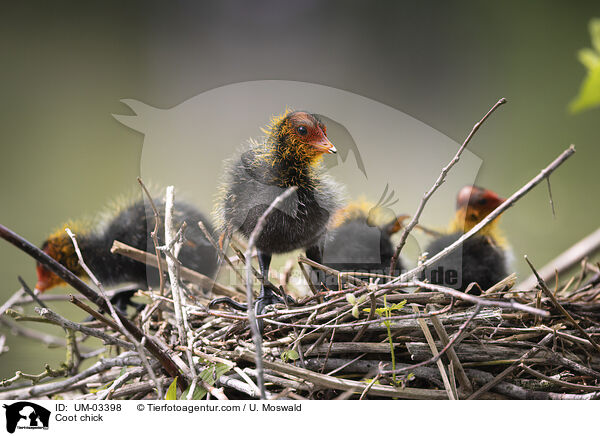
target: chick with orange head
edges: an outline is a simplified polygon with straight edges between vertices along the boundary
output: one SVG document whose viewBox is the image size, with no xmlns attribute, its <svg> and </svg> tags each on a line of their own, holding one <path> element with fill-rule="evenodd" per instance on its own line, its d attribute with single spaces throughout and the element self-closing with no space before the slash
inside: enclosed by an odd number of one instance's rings
<svg viewBox="0 0 600 436">
<path fill-rule="evenodd" d="M 219 195 L 216 211 L 217 219 L 223 232 L 238 232 L 245 237 L 249 238 L 259 219 L 276 198 L 291 187 L 296 187 L 296 191 L 280 204 L 267 218 L 265 224 L 256 241 L 256 247 L 261 274 L 267 279 L 272 255 L 304 248 L 310 257 L 320 260 L 321 254 L 320 243 L 333 214 L 340 207 L 341 189 L 326 173 L 322 163 L 324 154 L 336 153 L 336 149 L 327 136 L 326 127 L 317 115 L 302 111 L 286 111 L 283 115 L 273 118 L 269 126 L 263 130 L 267 135 L 262 141 L 252 141 L 249 147 L 229 163 Z M 256 304 L 257 313 L 262 313 L 266 306 L 283 301 L 263 283 Z M 227 299 L 218 299 L 212 305 L 222 302 L 233 303 Z"/>
<path fill-rule="evenodd" d="M 67 223 L 43 242 L 41 249 L 76 275 L 84 279 L 86 275 L 80 264 L 72 242 L 65 230 L 67 226 L 75 233 L 84 260 L 89 268 L 104 286 L 130 284 L 132 289 L 147 288 L 159 283 L 158 271 L 141 263 L 127 257 L 111 253 L 112 243 L 117 240 L 140 250 L 153 251 L 153 245 L 150 234 L 154 227 L 154 213 L 150 206 L 140 199 L 134 202 L 126 202 L 110 212 L 96 224 L 83 221 Z M 189 204 L 180 202 L 175 205 L 174 212 L 175 221 L 180 225 L 185 221 L 189 224 L 184 233 L 185 242 L 178 256 L 183 265 L 211 277 L 217 272 L 217 256 L 216 251 L 197 226 L 198 221 L 208 224 L 203 214 Z M 37 273 L 36 292 L 42 293 L 65 283 L 57 275 L 38 263 L 36 267 Z M 121 293 L 116 304 L 123 311 L 134 292 L 133 290 Z M 155 203 L 164 216 L 164 202 L 156 198 Z M 163 235 L 159 233 L 159 243 L 164 243 Z"/>
<path fill-rule="evenodd" d="M 421 278 L 425 278 L 431 283 L 443 285 L 463 291 L 467 289 L 472 282 L 478 284 L 472 286 L 470 292 L 476 295 L 498 283 L 508 275 L 510 252 L 507 242 L 498 227 L 499 216 L 455 251 L 432 265 L 425 270 Z M 429 259 L 457 240 L 465 233 L 469 231 L 482 220 L 505 201 L 493 191 L 476 186 L 469 185 L 462 188 L 457 195 L 456 212 L 448 228 L 448 232 L 432 241 L 426 249 Z"/>
</svg>

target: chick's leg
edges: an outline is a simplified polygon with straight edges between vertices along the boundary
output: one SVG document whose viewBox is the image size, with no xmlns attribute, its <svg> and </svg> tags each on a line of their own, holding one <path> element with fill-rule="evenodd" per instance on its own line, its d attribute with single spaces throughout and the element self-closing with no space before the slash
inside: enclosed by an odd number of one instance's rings
<svg viewBox="0 0 600 436">
<path fill-rule="evenodd" d="M 273 292 L 270 288 L 265 286 L 265 284 L 268 280 L 269 269 L 271 260 L 271 254 L 260 251 L 258 251 L 257 254 L 260 271 L 263 278 L 261 285 L 261 290 L 258 298 L 256 302 L 256 314 L 262 314 L 266 306 L 277 303 L 283 302 L 283 300 Z"/>
</svg>

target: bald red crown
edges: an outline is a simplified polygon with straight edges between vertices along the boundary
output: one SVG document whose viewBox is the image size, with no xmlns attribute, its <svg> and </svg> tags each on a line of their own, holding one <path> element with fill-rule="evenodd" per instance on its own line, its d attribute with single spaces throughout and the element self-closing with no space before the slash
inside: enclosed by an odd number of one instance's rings
<svg viewBox="0 0 600 436">
<path fill-rule="evenodd" d="M 472 185 L 467 185 L 460 190 L 457 196 L 457 201 L 456 205 L 457 209 L 461 209 L 467 207 L 477 210 L 490 212 L 497 208 L 501 204 L 506 200 L 493 191 Z"/>
</svg>

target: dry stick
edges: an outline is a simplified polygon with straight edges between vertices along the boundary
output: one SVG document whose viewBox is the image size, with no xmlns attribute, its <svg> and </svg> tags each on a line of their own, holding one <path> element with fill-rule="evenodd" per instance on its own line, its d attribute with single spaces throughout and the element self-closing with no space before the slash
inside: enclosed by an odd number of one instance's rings
<svg viewBox="0 0 600 436">
<path fill-rule="evenodd" d="M 122 355 L 112 358 L 102 359 L 89 368 L 69 378 L 62 381 L 31 387 L 28 392 L 31 397 L 46 395 L 59 392 L 65 389 L 69 389 L 74 384 L 89 377 L 89 376 L 106 370 L 115 366 L 120 366 L 122 367 L 140 365 L 139 356 L 128 354 L 126 355 Z"/>
<path fill-rule="evenodd" d="M 84 260 L 75 236 L 69 228 L 64 229 L 71 239 L 77 255 L 80 265 L 99 290 L 111 315 L 119 327 L 119 331 L 127 337 L 130 342 L 134 344 L 141 361 L 149 375 L 151 379 L 157 383 L 158 393 L 159 398 L 163 399 L 162 390 L 162 386 L 158 385 L 156 375 L 152 368 L 144 350 L 144 346 L 126 329 L 110 300 L 107 296 L 103 287 L 103 286 L 86 264 Z M 143 342 L 146 337 L 144 335 Z"/>
<path fill-rule="evenodd" d="M 226 262 L 233 271 L 239 278 L 239 279 L 243 281 L 243 276 L 235 266 L 229 257 L 214 239 L 202 221 L 199 221 L 198 224 L 199 227 L 207 239 L 219 254 Z"/>
<path fill-rule="evenodd" d="M 458 357 L 453 347 L 448 350 L 447 354 L 454 366 L 456 375 L 460 383 L 462 388 L 471 393 L 473 390 L 472 384 L 466 375 Z M 430 318 L 430 319 L 441 341 L 442 345 L 446 346 L 449 342 L 449 338 L 447 333 L 442 323 L 437 316 L 433 315 Z M 425 308 L 430 312 L 430 308 Z"/>
<path fill-rule="evenodd" d="M 551 261 L 538 271 L 540 276 L 544 281 L 550 280 L 554 275 L 557 270 L 559 274 L 569 269 L 581 261 L 584 257 L 592 255 L 600 250 L 600 229 L 598 229 L 569 248 L 557 257 Z M 528 289 L 534 286 L 538 282 L 536 276 L 533 274 L 522 282 L 518 284 L 517 288 Z"/>
<path fill-rule="evenodd" d="M 40 305 L 40 307 L 44 308 L 48 308 L 29 287 L 22 277 L 20 276 L 17 277 L 23 289 L 33 300 L 35 302 Z"/>
<path fill-rule="evenodd" d="M 103 323 L 111 328 L 116 332 L 120 331 L 118 325 L 108 318 L 93 309 L 74 296 L 73 295 L 69 295 L 71 303 L 80 308 L 92 316 L 99 321 Z"/>
<path fill-rule="evenodd" d="M 468 232 L 464 234 L 456 241 L 428 260 L 412 270 L 400 276 L 387 284 L 386 286 L 394 283 L 406 281 L 418 275 L 426 268 L 453 252 L 467 240 L 476 234 L 509 208 L 513 206 L 516 202 L 530 191 L 543 180 L 548 177 L 565 161 L 575 153 L 575 148 L 572 144 L 569 148 L 564 151 L 552 162 L 537 175 L 521 188 L 512 195 Z"/>
<path fill-rule="evenodd" d="M 520 358 L 491 380 L 470 396 L 467 399 L 473 400 L 478 398 L 484 393 L 491 389 L 503 380 L 507 376 L 511 374 L 522 362 L 538 353 L 541 349 L 541 347 L 545 345 L 552 340 L 554 333 L 549 333 L 538 343 L 536 347 L 532 348 L 521 356 Z"/>
<path fill-rule="evenodd" d="M 94 290 L 61 264 L 25 239 L 4 226 L 0 224 L 0 237 L 9 242 L 35 259 L 66 282 L 103 310 L 108 312 L 109 308 L 104 299 Z M 172 359 L 155 341 L 150 338 L 145 336 L 143 332 L 124 315 L 120 319 L 123 324 L 126 328 L 136 339 L 141 340 L 147 337 L 145 345 L 152 354 L 157 358 L 168 373 L 173 377 L 179 374 L 178 368 Z"/>
<path fill-rule="evenodd" d="M 13 335 L 17 335 L 22 336 L 26 338 L 35 340 L 41 342 L 46 345 L 50 346 L 65 347 L 67 344 L 66 340 L 63 338 L 48 334 L 40 332 L 36 330 L 30 329 L 23 327 L 11 322 L 4 318 L 0 318 L 0 324 L 10 330 Z M 91 350 L 87 349 L 88 353 Z"/>
<path fill-rule="evenodd" d="M 262 354 L 262 338 L 256 322 L 256 317 L 253 299 L 252 284 L 252 269 L 251 265 L 252 253 L 256 240 L 262 231 L 268 217 L 275 208 L 298 189 L 294 186 L 286 189 L 281 195 L 277 196 L 271 204 L 260 217 L 248 240 L 248 246 L 245 253 L 246 263 L 246 296 L 248 308 L 247 314 L 253 339 L 256 349 L 255 358 L 257 374 L 257 380 L 261 394 L 261 399 L 266 399 L 266 393 L 264 385 Z"/>
<path fill-rule="evenodd" d="M 376 312 L 376 298 L 373 292 L 370 295 L 370 302 L 371 304 L 369 313 L 367 319 L 367 321 L 371 321 L 374 317 Z M 352 342 L 358 342 L 368 328 L 368 324 L 364 324 L 357 334 L 356 334 L 352 340 Z"/>
<path fill-rule="evenodd" d="M 138 182 L 142 188 L 148 199 L 154 214 L 155 219 L 155 223 L 153 231 L 151 232 L 151 236 L 155 249 L 155 254 L 157 262 L 157 266 L 159 273 L 159 284 L 160 294 L 164 296 L 164 278 L 162 265 L 158 239 L 158 233 L 161 221 L 159 212 L 148 190 L 140 177 L 136 177 Z"/>
<path fill-rule="evenodd" d="M 46 308 L 36 308 L 36 312 L 45 319 L 68 330 L 78 331 L 88 336 L 92 336 L 101 339 L 106 345 L 115 345 L 128 350 L 132 350 L 135 348 L 133 344 L 108 335 L 99 329 L 88 327 L 71 321 L 66 319 L 52 311 Z"/>
<path fill-rule="evenodd" d="M 362 392 L 369 385 L 366 383 L 343 379 L 325 375 L 286 363 L 265 361 L 263 365 L 267 368 L 289 376 L 290 375 L 298 377 L 306 381 L 311 382 L 318 386 L 322 386 L 333 389 L 346 390 L 350 389 L 357 393 Z M 445 399 L 447 396 L 444 391 L 423 389 L 406 387 L 404 388 L 396 388 L 391 386 L 379 385 L 376 384 L 371 387 L 371 392 L 376 395 L 388 397 L 393 397 L 411 399 Z M 240 353 L 240 359 L 252 362 L 256 359 L 256 353 L 245 350 Z"/>
<path fill-rule="evenodd" d="M 181 278 L 197 284 L 208 289 L 213 289 L 215 293 L 234 297 L 238 297 L 244 295 L 234 289 L 222 285 L 202 274 L 181 265 L 180 270 Z M 111 248 L 111 253 L 116 253 L 146 264 L 150 266 L 157 267 L 158 263 L 154 255 L 130 246 L 119 241 L 115 240 Z M 166 261 L 161 258 L 161 264 L 163 268 L 167 267 Z"/>
<path fill-rule="evenodd" d="M 458 395 L 453 389 L 447 374 L 446 369 L 440 358 L 436 362 L 439 371 L 446 391 L 450 400 L 454 400 L 458 399 Z M 433 355 L 439 354 L 432 335 L 426 323 L 423 319 L 418 319 L 418 323 L 425 336 L 427 342 L 430 348 Z M 413 304 L 413 309 L 418 315 L 419 310 L 416 304 Z"/>
<path fill-rule="evenodd" d="M 435 192 L 444 182 L 449 171 L 459 160 L 461 155 L 476 132 L 489 116 L 500 106 L 506 102 L 506 98 L 501 98 L 484 116 L 479 122 L 474 125 L 471 131 L 453 158 L 443 169 L 432 187 L 423 196 L 416 211 L 408 225 L 404 228 L 390 263 L 390 270 L 389 274 L 392 275 L 394 271 L 401 251 L 410 233 L 417 224 L 426 204 L 430 198 Z"/>
<path fill-rule="evenodd" d="M 408 372 L 416 368 L 433 363 L 437 362 L 452 346 L 459 343 L 463 332 L 464 332 L 470 323 L 481 310 L 481 306 L 478 304 L 475 308 L 473 312 L 467 320 L 460 326 L 458 330 L 454 336 L 438 354 L 427 360 L 419 363 L 402 368 L 390 371 L 382 371 L 381 373 L 386 375 L 397 374 Z"/>
<path fill-rule="evenodd" d="M 179 278 L 177 274 L 177 256 L 182 244 L 176 240 L 176 232 L 173 214 L 174 202 L 174 187 L 169 185 L 166 189 L 165 214 L 165 244 L 170 255 L 166 255 L 166 260 L 171 287 L 171 292 L 173 297 L 176 325 L 180 344 L 185 343 L 185 329 L 183 323 L 183 319 L 181 301 L 181 289 L 179 285 Z M 193 366 L 190 355 L 188 359 L 190 365 Z"/>
<path fill-rule="evenodd" d="M 600 386 L 578 385 L 580 384 L 571 383 L 560 380 L 555 379 L 537 371 L 526 365 L 522 364 L 518 367 L 536 377 L 550 382 L 563 387 L 581 390 L 595 392 L 600 391 Z"/>
<path fill-rule="evenodd" d="M 584 335 L 597 351 L 600 351 L 600 347 L 592 338 L 573 318 L 570 314 L 558 301 L 552 292 L 548 288 L 544 280 L 540 277 L 538 273 L 532 264 L 529 260 L 527 256 L 524 256 L 525 259 L 538 281 L 539 286 L 547 297 L 551 300 L 554 305 L 574 326 L 578 330 Z"/>
<path fill-rule="evenodd" d="M 409 320 L 429 317 L 433 314 L 438 315 L 448 312 L 452 307 L 452 305 L 439 311 L 431 313 L 400 315 L 386 317 L 382 317 L 375 319 L 363 321 L 356 321 L 344 324 L 337 324 L 334 326 L 328 325 L 338 319 L 339 319 L 346 315 L 350 314 L 352 310 L 351 306 L 348 305 L 341 308 L 340 310 L 348 309 L 336 317 L 323 324 L 309 324 L 287 323 L 274 320 L 264 317 L 265 322 L 284 327 L 294 327 L 292 326 L 315 329 L 305 335 L 309 335 L 313 333 L 317 330 L 326 329 L 355 328 L 365 325 L 379 324 L 385 321 Z M 211 315 L 218 316 L 223 316 L 219 313 L 215 312 L 210 312 Z M 487 302 L 487 300 L 482 301 Z"/>
<path fill-rule="evenodd" d="M 23 288 L 21 288 L 15 292 L 0 308 L 0 316 L 2 316 L 6 311 L 8 309 L 17 301 L 20 299 L 24 292 L 25 292 Z"/>
<path fill-rule="evenodd" d="M 183 243 L 182 236 L 178 237 L 176 233 L 174 219 L 174 207 L 175 199 L 173 186 L 166 187 L 165 216 L 165 241 L 166 247 L 170 247 L 169 252 L 166 259 L 174 304 L 175 316 L 179 338 L 179 342 L 182 344 L 187 342 L 188 346 L 186 352 L 189 367 L 191 371 L 192 384 L 188 392 L 188 400 L 192 399 L 196 385 L 198 382 L 198 376 L 190 349 L 193 345 L 192 341 L 191 330 L 188 325 L 187 312 L 182 309 L 182 304 L 183 294 L 180 284 L 180 264 L 177 258 Z"/>
<path fill-rule="evenodd" d="M 429 289 L 437 292 L 441 292 L 461 300 L 484 306 L 489 306 L 517 310 L 545 317 L 551 314 L 547 311 L 531 307 L 512 301 L 509 302 L 486 299 L 459 291 L 454 289 L 448 288 L 438 285 L 431 284 L 417 280 L 407 284 L 425 289 Z"/>
<path fill-rule="evenodd" d="M 346 274 L 342 274 L 342 272 L 318 263 L 307 258 L 303 256 L 299 256 L 297 261 L 322 270 L 332 275 L 338 276 L 338 277 L 342 276 L 349 282 L 356 285 L 366 285 L 367 283 L 350 275 Z"/>
</svg>

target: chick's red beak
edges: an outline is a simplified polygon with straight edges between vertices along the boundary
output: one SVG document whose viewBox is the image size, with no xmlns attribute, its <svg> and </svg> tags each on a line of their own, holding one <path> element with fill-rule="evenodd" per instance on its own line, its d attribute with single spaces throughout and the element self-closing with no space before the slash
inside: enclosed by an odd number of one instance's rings
<svg viewBox="0 0 600 436">
<path fill-rule="evenodd" d="M 310 145 L 322 153 L 334 154 L 337 153 L 337 149 L 335 147 L 328 138 L 324 135 L 320 135 L 320 137 L 310 142 Z"/>
<path fill-rule="evenodd" d="M 61 283 L 62 281 L 58 276 L 40 265 L 37 265 L 36 270 L 38 278 L 35 288 L 36 293 L 42 293 L 47 290 Z"/>
</svg>

